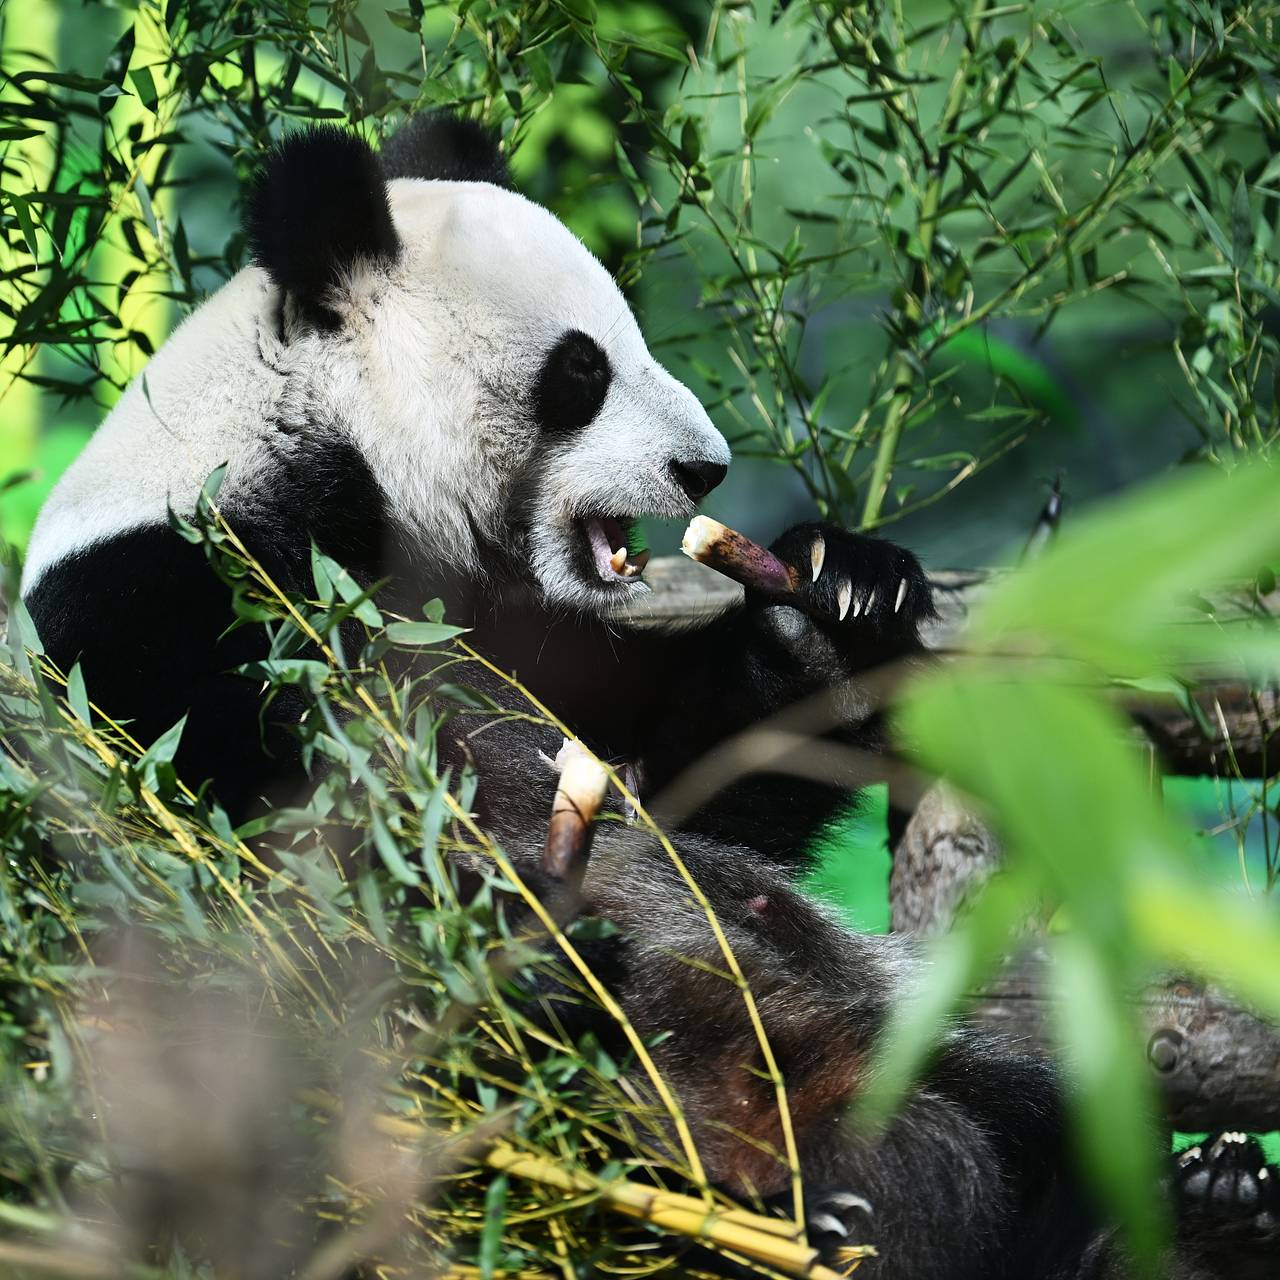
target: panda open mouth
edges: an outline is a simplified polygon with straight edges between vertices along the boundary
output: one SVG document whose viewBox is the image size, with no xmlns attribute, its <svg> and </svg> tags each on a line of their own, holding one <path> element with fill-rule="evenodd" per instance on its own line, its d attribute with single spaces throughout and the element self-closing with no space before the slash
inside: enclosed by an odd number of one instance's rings
<svg viewBox="0 0 1280 1280">
<path fill-rule="evenodd" d="M 620 582 L 639 578 L 651 556 L 648 550 L 637 551 L 633 556 L 627 544 L 634 539 L 634 530 L 621 520 L 606 516 L 587 517 L 581 524 L 594 566 L 600 578 L 606 582 Z"/>
</svg>

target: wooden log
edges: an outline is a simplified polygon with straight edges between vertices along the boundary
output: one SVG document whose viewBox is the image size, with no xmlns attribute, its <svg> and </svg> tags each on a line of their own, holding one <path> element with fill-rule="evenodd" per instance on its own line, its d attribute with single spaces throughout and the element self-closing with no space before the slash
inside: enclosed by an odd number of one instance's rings
<svg viewBox="0 0 1280 1280">
<path fill-rule="evenodd" d="M 1161 1093 L 1170 1126 L 1189 1131 L 1228 1128 L 1264 1130 L 1280 1127 L 1280 1029 L 1238 1005 L 1221 992 L 1183 975 L 1173 975 L 1134 996 L 1149 1064 Z M 965 903 L 999 865 L 1002 856 L 997 840 L 941 783 L 924 796 L 896 848 L 890 891 L 893 930 L 928 936 L 946 932 Z M 972 998 L 971 1014 L 1034 1051 L 1050 1050 L 1052 1005 L 1046 951 L 1032 942 Z"/>
<path fill-rule="evenodd" d="M 1192 695 L 1200 715 L 1192 716 L 1173 699 L 1125 697 L 1125 708 L 1154 748 L 1166 772 L 1181 775 L 1205 774 L 1262 778 L 1280 771 L 1280 692 L 1275 689 L 1252 690 L 1242 686 L 1214 680 L 1200 687 Z"/>
<path fill-rule="evenodd" d="M 1160 1081 L 1167 1115 L 1174 1127 L 1187 1131 L 1221 1128 L 1280 1129 L 1280 1029 L 1236 1005 L 1223 993 L 1186 978 L 1174 978 L 1144 993 L 1141 1007 L 1148 1031 L 1147 1060 Z"/>
<path fill-rule="evenodd" d="M 1280 1028 L 1248 1012 L 1217 990 L 1183 976 L 1173 976 L 1135 995 L 1136 1012 L 1149 1066 L 1163 1100 L 1165 1117 L 1172 1128 L 1188 1131 L 1234 1128 L 1263 1131 L 1280 1128 Z M 1049 958 L 1035 947 L 1009 963 L 1001 973 L 972 997 L 972 1016 L 1035 1052 L 1049 1052 L 1052 1038 Z"/>
<path fill-rule="evenodd" d="M 992 833 L 962 805 L 949 787 L 940 783 L 926 791 L 905 829 L 894 856 L 890 880 L 891 930 L 928 937 L 945 933 L 971 896 L 982 886 L 1002 860 L 1002 851 Z"/>
</svg>

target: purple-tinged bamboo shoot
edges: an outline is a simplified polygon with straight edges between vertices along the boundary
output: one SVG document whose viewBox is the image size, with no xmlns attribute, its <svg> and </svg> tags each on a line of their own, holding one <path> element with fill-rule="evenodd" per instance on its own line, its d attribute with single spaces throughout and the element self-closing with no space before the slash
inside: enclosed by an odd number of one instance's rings
<svg viewBox="0 0 1280 1280">
<path fill-rule="evenodd" d="M 696 516 L 690 523 L 681 544 L 681 551 L 693 560 L 706 565 L 731 578 L 747 588 L 767 595 L 784 597 L 792 594 L 800 584 L 800 574 L 772 553 L 739 533 L 706 516 Z"/>
</svg>

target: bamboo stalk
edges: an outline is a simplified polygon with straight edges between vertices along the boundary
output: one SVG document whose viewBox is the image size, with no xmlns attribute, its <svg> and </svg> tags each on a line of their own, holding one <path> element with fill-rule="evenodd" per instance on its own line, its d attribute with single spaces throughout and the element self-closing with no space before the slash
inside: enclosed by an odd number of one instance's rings
<svg viewBox="0 0 1280 1280">
<path fill-rule="evenodd" d="M 917 325 L 922 318 L 922 300 L 928 289 L 929 264 L 937 226 L 937 215 L 950 158 L 948 138 L 965 103 L 965 89 L 974 51 L 988 0 L 975 0 L 965 22 L 966 42 L 949 87 L 938 129 L 939 146 L 930 166 L 930 176 L 922 198 L 917 226 L 921 250 L 903 308 L 904 316 Z M 878 522 L 891 479 L 903 426 L 907 417 L 915 375 L 911 357 L 900 347 L 894 354 L 893 390 L 869 480 L 862 516 L 862 527 L 873 527 Z"/>
<path fill-rule="evenodd" d="M 705 1202 L 689 1196 L 625 1180 L 602 1182 L 583 1170 L 567 1170 L 552 1161 L 498 1143 L 485 1159 L 492 1169 L 573 1195 L 596 1194 L 611 1209 L 674 1233 L 708 1241 L 731 1252 L 808 1280 L 840 1280 L 840 1273 L 821 1264 L 819 1250 L 794 1239 L 794 1224 L 787 1220 L 769 1218 L 739 1209 L 708 1208 Z M 846 1276 L 865 1258 L 875 1256 L 874 1246 L 864 1245 L 842 1249 Z"/>
<path fill-rule="evenodd" d="M 822 1265 L 819 1252 L 802 1239 L 793 1220 L 757 1214 L 741 1208 L 711 1205 L 699 1198 L 624 1179 L 604 1181 L 584 1169 L 569 1169 L 549 1158 L 518 1150 L 501 1140 L 488 1151 L 483 1162 L 494 1171 L 530 1181 L 572 1197 L 592 1196 L 617 1213 L 643 1221 L 666 1231 L 709 1242 L 741 1256 L 807 1280 L 838 1280 L 850 1274 L 866 1258 L 878 1256 L 874 1245 L 849 1245 L 841 1249 L 842 1272 Z M 390 1137 L 420 1143 L 429 1131 L 425 1124 L 400 1116 L 380 1114 L 373 1117 L 374 1128 Z M 320 1090 L 304 1090 L 302 1100 L 332 1114 L 339 1109 L 336 1099 Z M 469 1274 L 464 1268 L 457 1271 L 459 1277 Z"/>
<path fill-rule="evenodd" d="M 484 1272 L 476 1265 L 454 1263 L 438 1274 L 442 1280 L 483 1280 Z M 515 1271 L 502 1271 L 497 1273 L 509 1280 L 553 1280 L 551 1273 L 527 1269 Z"/>
</svg>

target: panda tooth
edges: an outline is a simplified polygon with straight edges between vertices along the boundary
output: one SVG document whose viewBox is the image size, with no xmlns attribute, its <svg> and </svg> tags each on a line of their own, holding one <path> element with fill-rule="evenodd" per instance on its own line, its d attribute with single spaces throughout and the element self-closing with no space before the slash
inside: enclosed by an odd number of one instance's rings
<svg viewBox="0 0 1280 1280">
<path fill-rule="evenodd" d="M 619 571 L 624 577 L 635 577 L 642 573 L 650 558 L 650 553 L 647 549 L 637 553 L 634 558 L 626 559 L 622 567 Z"/>
<path fill-rule="evenodd" d="M 621 574 L 626 563 L 627 555 L 626 547 L 624 546 L 613 552 L 609 560 L 609 564 L 615 573 Z"/>
</svg>

